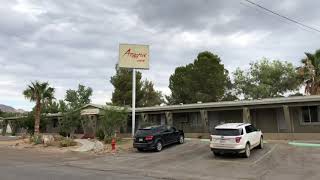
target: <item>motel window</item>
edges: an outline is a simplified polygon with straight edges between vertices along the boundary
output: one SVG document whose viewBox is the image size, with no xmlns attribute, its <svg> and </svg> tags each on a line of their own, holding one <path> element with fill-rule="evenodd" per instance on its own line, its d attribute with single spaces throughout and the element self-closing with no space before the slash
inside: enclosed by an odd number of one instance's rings
<svg viewBox="0 0 320 180">
<path fill-rule="evenodd" d="M 318 123 L 320 122 L 318 117 L 319 111 L 319 110 L 318 106 L 304 106 L 306 107 L 302 107 L 302 122 L 305 123 Z"/>
</svg>

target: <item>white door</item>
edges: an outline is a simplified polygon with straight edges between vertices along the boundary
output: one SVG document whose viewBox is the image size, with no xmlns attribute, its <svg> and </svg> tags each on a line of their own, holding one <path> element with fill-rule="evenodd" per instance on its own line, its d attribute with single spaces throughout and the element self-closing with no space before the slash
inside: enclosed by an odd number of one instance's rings
<svg viewBox="0 0 320 180">
<path fill-rule="evenodd" d="M 252 126 L 248 125 L 249 126 L 245 126 L 245 128 L 247 135 L 249 141 L 251 145 L 251 147 L 255 146 L 257 142 L 255 141 L 257 141 L 255 135 L 256 132 L 254 131 L 253 130 Z"/>
</svg>

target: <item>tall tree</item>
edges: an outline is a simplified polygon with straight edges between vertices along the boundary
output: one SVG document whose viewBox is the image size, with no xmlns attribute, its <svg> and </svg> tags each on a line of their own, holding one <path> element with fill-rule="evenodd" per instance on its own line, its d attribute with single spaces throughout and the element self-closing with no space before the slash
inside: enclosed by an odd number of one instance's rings
<svg viewBox="0 0 320 180">
<path fill-rule="evenodd" d="M 198 101 L 207 102 L 211 102 L 220 101 L 224 96 L 229 82 L 228 71 L 224 67 L 219 57 L 211 52 L 206 51 L 198 54 L 197 59 L 194 60 L 194 62 L 185 66 L 177 67 L 174 73 L 170 77 L 169 83 L 169 87 L 172 93 L 171 96 L 167 96 L 168 104 L 189 103 L 195 103 Z"/>
<path fill-rule="evenodd" d="M 72 109 L 70 110 L 75 110 L 82 107 L 83 106 L 90 103 L 91 101 L 90 97 L 92 96 L 92 88 L 84 86 L 84 85 L 79 84 L 77 90 L 73 90 L 71 89 L 67 90 L 65 98 L 65 101 L 67 101 L 69 106 Z M 66 104 L 62 104 L 63 107 Z"/>
<path fill-rule="evenodd" d="M 59 100 L 59 112 L 60 112 L 64 113 L 67 112 L 69 108 L 68 107 L 65 101 L 63 100 Z"/>
<path fill-rule="evenodd" d="M 48 101 L 44 103 L 43 103 L 41 112 L 44 113 L 58 113 L 59 111 L 59 103 L 53 100 L 50 100 Z"/>
<path fill-rule="evenodd" d="M 301 62 L 303 65 L 299 67 L 298 66 L 299 77 L 304 81 L 305 85 L 305 93 L 312 95 L 319 95 L 320 93 L 320 49 L 318 49 L 314 54 L 310 53 L 305 53 L 306 57 L 307 58 L 302 59 Z"/>
<path fill-rule="evenodd" d="M 46 82 L 42 83 L 38 81 L 34 81 L 36 82 L 32 82 L 31 85 L 28 85 L 27 89 L 23 91 L 23 95 L 28 99 L 31 101 L 32 101 L 36 102 L 35 109 L 35 115 L 34 132 L 35 134 L 39 134 L 40 133 L 39 128 L 40 128 L 40 124 L 41 108 L 42 104 L 53 99 L 54 99 L 54 88 L 50 87 L 48 83 Z"/>
<path fill-rule="evenodd" d="M 245 99 L 254 99 L 274 97 L 279 97 L 283 96 L 288 92 L 298 90 L 301 83 L 297 75 L 296 68 L 290 63 L 286 62 L 282 62 L 278 60 L 270 61 L 265 58 L 261 60 L 254 63 L 250 63 L 250 67 L 249 70 L 244 71 L 239 68 L 234 72 L 234 85 L 238 95 L 243 95 Z"/>
<path fill-rule="evenodd" d="M 164 103 L 164 98 L 163 100 L 162 93 L 160 91 L 156 91 L 154 88 L 154 84 L 150 81 L 146 80 L 143 83 L 142 91 L 143 93 L 142 102 L 142 106 L 145 107 L 159 105 L 162 103 Z"/>
<path fill-rule="evenodd" d="M 123 68 L 116 67 L 116 75 L 112 76 L 110 81 L 114 87 L 114 90 L 112 94 L 112 103 L 117 106 L 126 106 L 124 105 L 131 106 L 132 104 L 132 70 Z M 143 83 L 141 79 L 142 77 L 141 72 L 136 72 L 136 106 L 141 108 L 142 104 L 142 99 L 143 95 L 142 88 Z"/>
</svg>

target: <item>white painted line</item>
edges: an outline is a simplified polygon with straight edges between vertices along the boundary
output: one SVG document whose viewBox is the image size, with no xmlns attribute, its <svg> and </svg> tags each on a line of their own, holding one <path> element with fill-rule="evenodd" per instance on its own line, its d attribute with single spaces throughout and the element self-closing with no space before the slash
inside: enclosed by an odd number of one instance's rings
<svg viewBox="0 0 320 180">
<path fill-rule="evenodd" d="M 256 160 L 255 161 L 251 163 L 252 162 L 242 162 L 236 159 L 233 159 L 236 161 L 230 160 L 231 161 L 219 159 L 214 158 L 215 161 L 223 163 L 238 164 L 254 165 L 255 164 L 260 161 L 268 155 L 273 152 L 277 145 L 277 144 L 275 145 L 268 151 Z"/>
<path fill-rule="evenodd" d="M 251 164 L 255 164 L 261 160 L 268 155 L 272 153 L 272 150 L 273 152 L 277 145 L 276 143 L 271 149 L 259 158 Z"/>
</svg>

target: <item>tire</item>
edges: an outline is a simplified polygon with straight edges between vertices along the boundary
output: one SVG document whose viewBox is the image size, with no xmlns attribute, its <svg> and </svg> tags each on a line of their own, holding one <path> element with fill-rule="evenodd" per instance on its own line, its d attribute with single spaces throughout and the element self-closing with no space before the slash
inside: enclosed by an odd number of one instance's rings
<svg viewBox="0 0 320 180">
<path fill-rule="evenodd" d="M 160 152 L 162 150 L 163 146 L 162 142 L 160 141 L 159 140 L 156 144 L 155 150 L 158 152 Z"/>
<path fill-rule="evenodd" d="M 263 137 L 261 135 L 260 141 L 260 145 L 259 143 L 258 149 L 263 149 L 264 144 L 263 143 Z"/>
<path fill-rule="evenodd" d="M 137 149 L 139 152 L 143 152 L 145 150 L 141 148 L 137 148 Z"/>
<path fill-rule="evenodd" d="M 245 158 L 249 158 L 250 156 L 250 145 L 248 142 L 245 147 L 245 153 L 244 151 L 243 155 Z"/>
<path fill-rule="evenodd" d="M 214 156 L 220 156 L 221 154 L 217 152 L 213 152 Z"/>
<path fill-rule="evenodd" d="M 183 144 L 184 142 L 184 136 L 180 135 L 179 138 L 178 142 L 180 143 L 178 144 Z"/>
</svg>

